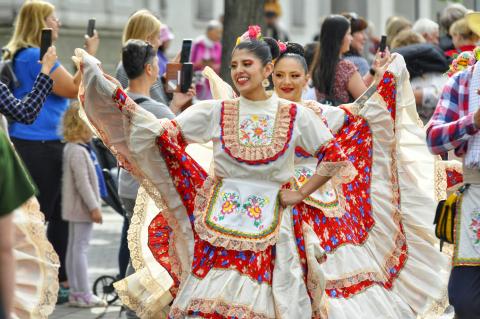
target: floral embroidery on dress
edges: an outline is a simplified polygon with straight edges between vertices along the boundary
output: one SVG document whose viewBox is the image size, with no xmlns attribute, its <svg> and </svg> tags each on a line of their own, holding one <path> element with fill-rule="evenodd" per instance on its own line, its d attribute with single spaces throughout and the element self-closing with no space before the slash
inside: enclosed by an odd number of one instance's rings
<svg viewBox="0 0 480 319">
<path fill-rule="evenodd" d="M 254 224 L 257 228 L 262 229 L 263 229 L 262 220 L 262 208 L 269 203 L 269 201 L 268 197 L 264 198 L 255 195 L 251 195 L 247 198 L 247 202 L 243 205 L 243 207 L 246 211 L 248 216 L 254 219 Z"/>
<path fill-rule="evenodd" d="M 237 193 L 224 192 L 223 191 L 221 195 L 223 203 L 221 207 L 221 214 L 218 218 L 219 220 L 223 220 L 226 214 L 236 213 L 239 207 L 240 207 L 239 196 Z"/>
<path fill-rule="evenodd" d="M 480 246 L 480 210 L 478 209 L 477 209 L 472 212 L 471 217 L 471 221 L 469 227 L 470 237 L 472 238 L 474 246 Z"/>
<path fill-rule="evenodd" d="M 242 121 L 239 126 L 239 135 L 240 141 L 243 145 L 248 146 L 258 146 L 267 145 L 271 144 L 274 133 L 274 118 L 268 115 L 251 115 Z"/>
</svg>

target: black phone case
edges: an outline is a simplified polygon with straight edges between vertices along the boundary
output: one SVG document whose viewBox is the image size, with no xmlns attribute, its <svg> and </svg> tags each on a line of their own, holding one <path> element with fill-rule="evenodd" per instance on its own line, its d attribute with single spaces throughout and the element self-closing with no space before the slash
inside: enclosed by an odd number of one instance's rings
<svg viewBox="0 0 480 319">
<path fill-rule="evenodd" d="M 41 35 L 40 55 L 40 61 L 42 60 L 49 47 L 52 45 L 52 30 L 50 29 L 43 29 Z"/>
<path fill-rule="evenodd" d="M 192 84 L 193 72 L 193 64 L 191 63 L 183 63 L 182 66 L 181 80 L 180 91 L 183 93 L 189 92 L 188 91 Z"/>
<path fill-rule="evenodd" d="M 87 34 L 90 38 L 91 37 L 94 35 L 95 24 L 96 20 L 94 19 L 89 19 L 87 29 Z"/>
<path fill-rule="evenodd" d="M 190 61 L 190 57 L 192 44 L 192 40 L 186 39 L 188 40 L 183 40 L 181 54 L 180 59 L 180 63 L 186 63 Z"/>
</svg>

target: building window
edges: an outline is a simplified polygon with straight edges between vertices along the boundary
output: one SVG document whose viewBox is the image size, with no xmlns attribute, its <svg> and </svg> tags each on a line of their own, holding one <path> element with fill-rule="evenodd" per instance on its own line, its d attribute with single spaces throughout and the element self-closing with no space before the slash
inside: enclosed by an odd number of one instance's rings
<svg viewBox="0 0 480 319">
<path fill-rule="evenodd" d="M 305 0 L 296 0 L 290 2 L 291 6 L 292 20 L 292 26 L 301 28 L 305 27 L 306 23 L 305 19 Z"/>
<path fill-rule="evenodd" d="M 197 20 L 202 21 L 209 21 L 209 20 L 213 19 L 213 10 L 214 12 L 213 0 L 197 0 L 196 17 Z"/>
</svg>

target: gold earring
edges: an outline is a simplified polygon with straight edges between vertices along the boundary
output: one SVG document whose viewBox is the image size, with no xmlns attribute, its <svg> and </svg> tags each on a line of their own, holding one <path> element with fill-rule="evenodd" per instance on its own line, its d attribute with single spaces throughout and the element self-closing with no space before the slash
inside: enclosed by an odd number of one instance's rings
<svg viewBox="0 0 480 319">
<path fill-rule="evenodd" d="M 267 79 L 269 78 L 265 78 L 262 82 L 262 86 L 265 88 L 269 87 L 270 83 L 271 82 Z"/>
</svg>

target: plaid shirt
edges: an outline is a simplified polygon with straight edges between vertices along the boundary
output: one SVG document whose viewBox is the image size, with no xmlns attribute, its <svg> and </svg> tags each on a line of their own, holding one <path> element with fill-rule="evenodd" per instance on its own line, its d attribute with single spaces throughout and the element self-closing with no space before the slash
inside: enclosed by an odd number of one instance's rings
<svg viewBox="0 0 480 319">
<path fill-rule="evenodd" d="M 465 154 L 467 149 L 468 139 L 479 131 L 474 122 L 474 113 L 469 113 L 469 84 L 473 71 L 472 66 L 466 70 L 458 73 L 449 79 L 443 90 L 442 94 L 427 128 L 427 141 L 430 151 L 434 154 L 443 154 L 455 148 L 455 154 L 460 157 Z"/>
<path fill-rule="evenodd" d="M 25 96 L 23 100 L 19 100 L 14 96 L 6 85 L 0 82 L 0 113 L 13 120 L 25 124 L 30 124 L 34 122 L 38 115 L 47 97 L 51 92 L 53 85 L 53 81 L 49 76 L 42 73 L 39 73 L 33 87 L 32 91 Z"/>
</svg>

